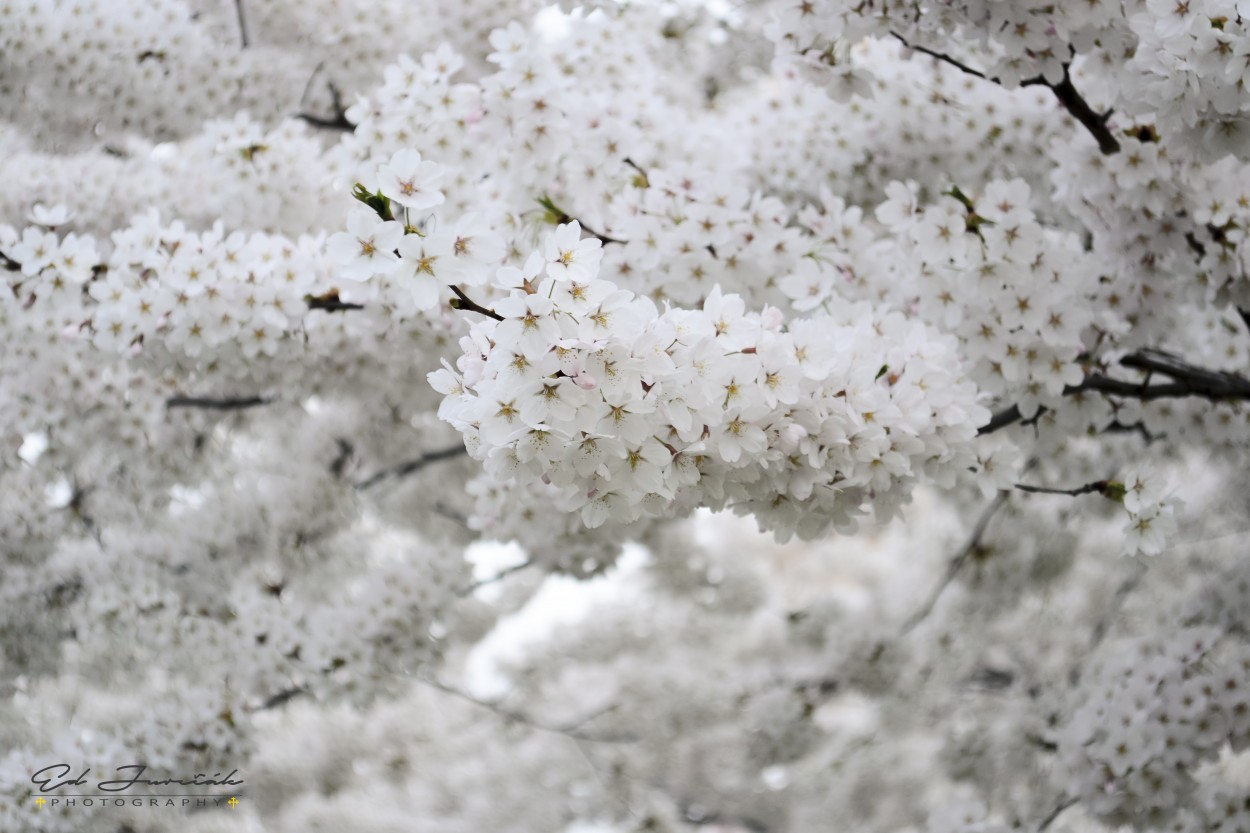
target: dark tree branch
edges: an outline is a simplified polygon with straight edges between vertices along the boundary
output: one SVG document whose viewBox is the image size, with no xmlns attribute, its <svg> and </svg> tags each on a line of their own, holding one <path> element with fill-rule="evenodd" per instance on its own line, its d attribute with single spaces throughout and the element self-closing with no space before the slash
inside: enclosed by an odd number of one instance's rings
<svg viewBox="0 0 1250 833">
<path fill-rule="evenodd" d="M 1015 484 L 1016 489 L 1029 493 L 1077 496 L 1092 493 L 1106 494 L 1110 481 L 1102 480 L 1071 489 L 1063 489 L 1035 486 L 1019 483 Z"/>
<path fill-rule="evenodd" d="M 338 113 L 332 117 L 324 117 L 302 112 L 295 117 L 316 128 L 349 133 L 355 130 L 356 125 L 347 120 L 344 113 Z"/>
<path fill-rule="evenodd" d="M 259 711 L 268 710 L 280 707 L 296 697 L 309 694 L 307 688 L 303 687 L 293 687 L 279 692 L 269 697 L 259 705 L 255 707 L 255 711 Z"/>
<path fill-rule="evenodd" d="M 346 132 L 353 132 L 357 126 L 349 121 L 346 116 L 347 108 L 342 99 L 342 94 L 336 85 L 332 83 L 327 83 L 332 99 L 333 116 L 329 117 L 323 117 L 301 111 L 296 117 L 317 128 Z"/>
<path fill-rule="evenodd" d="M 274 400 L 261 396 L 210 398 L 176 395 L 166 400 L 166 408 L 171 410 L 177 408 L 195 408 L 211 410 L 241 410 L 268 404 Z"/>
<path fill-rule="evenodd" d="M 365 309 L 362 304 L 341 301 L 336 289 L 319 296 L 306 295 L 305 300 L 309 310 L 323 310 L 329 312 L 335 312 Z"/>
<path fill-rule="evenodd" d="M 990 434 L 1017 422 L 1022 418 L 1022 414 L 1018 406 L 1013 405 L 993 415 L 990 421 L 979 429 L 978 434 L 981 435 Z"/>
<path fill-rule="evenodd" d="M 1128 425 L 1117 422 L 1106 427 L 1102 433 L 1112 434 L 1115 433 L 1136 433 L 1141 436 L 1144 441 L 1149 444 L 1160 438 L 1151 433 L 1142 422 L 1138 422 Z"/>
<path fill-rule="evenodd" d="M 355 450 L 354 446 L 348 439 L 339 437 L 335 441 L 338 452 L 330 466 L 330 472 L 337 479 L 342 479 L 352 462 L 355 456 Z"/>
<path fill-rule="evenodd" d="M 1064 78 L 1058 85 L 1047 84 L 1070 114 L 1088 130 L 1098 143 L 1101 152 L 1106 155 L 1114 154 L 1120 151 L 1121 146 L 1106 124 L 1111 113 L 1099 114 L 1094 111 L 1075 88 L 1071 81 L 1068 64 L 1064 64 Z"/>
<path fill-rule="evenodd" d="M 235 0 L 235 5 L 241 44 L 242 49 L 249 47 L 249 40 L 243 5 L 243 0 Z"/>
<path fill-rule="evenodd" d="M 1069 72 L 1069 63 L 1063 65 L 1063 80 L 1057 84 L 1052 84 L 1041 75 L 1020 81 L 1020 87 L 1037 86 L 1048 87 L 1067 111 L 1086 128 L 1097 142 L 1102 153 L 1113 154 L 1120 150 L 1120 144 L 1107 126 L 1111 111 L 1100 114 L 1094 111 L 1072 84 Z M 992 78 L 947 54 L 918 45 L 912 45 L 901 35 L 896 32 L 890 33 L 907 48 L 926 55 L 940 62 L 946 63 L 969 75 L 1001 85 L 1002 81 L 997 77 Z"/>
<path fill-rule="evenodd" d="M 1043 737 L 1041 735 L 1030 733 L 1025 736 L 1025 740 L 1031 745 L 1036 747 L 1046 752 L 1053 753 L 1059 750 L 1058 744 Z"/>
<path fill-rule="evenodd" d="M 451 284 L 450 288 L 457 297 L 450 302 L 453 309 L 475 312 L 503 322 L 504 318 L 493 310 L 482 306 L 473 301 L 457 286 Z"/>
<path fill-rule="evenodd" d="M 997 78 L 990 78 L 986 74 L 967 65 L 947 54 L 936 51 L 920 45 L 913 45 L 897 32 L 891 32 L 892 36 L 898 40 L 907 48 L 948 64 L 971 76 L 1001 84 Z"/>
<path fill-rule="evenodd" d="M 1088 391 L 1148 401 L 1169 398 L 1199 397 L 1214 401 L 1231 400 L 1239 401 L 1250 400 L 1250 381 L 1237 374 L 1200 368 L 1161 351 L 1145 349 L 1125 356 L 1119 360 L 1119 366 L 1148 373 L 1147 378 L 1142 383 L 1116 379 L 1100 374 L 1091 374 L 1080 385 L 1065 387 L 1064 396 Z M 1012 406 L 992 416 L 991 421 L 979 430 L 979 434 L 988 434 L 1019 421 L 1022 417 L 1018 407 Z M 1160 384 L 1150 384 L 1150 377 L 1153 373 L 1165 376 L 1173 381 Z"/>
<path fill-rule="evenodd" d="M 355 485 L 358 490 L 368 489 L 380 482 L 391 477 L 400 478 L 419 470 L 430 464 L 463 455 L 468 453 L 463 443 L 452 447 L 429 452 L 421 456 L 382 470 Z"/>
<path fill-rule="evenodd" d="M 942 579 L 923 604 L 905 623 L 902 630 L 903 635 L 909 633 L 931 613 L 946 588 L 956 577 L 970 557 L 980 548 L 982 539 L 992 519 L 1005 504 L 1010 493 L 1006 491 L 1000 491 L 981 514 L 968 541 L 958 554 L 951 560 Z"/>
</svg>

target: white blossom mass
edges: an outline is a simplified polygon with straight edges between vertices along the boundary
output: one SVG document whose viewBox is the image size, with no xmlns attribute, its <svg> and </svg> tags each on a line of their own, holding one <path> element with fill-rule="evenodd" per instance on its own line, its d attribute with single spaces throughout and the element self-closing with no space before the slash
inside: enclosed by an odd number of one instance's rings
<svg viewBox="0 0 1250 833">
<path fill-rule="evenodd" d="M 1250 833 L 1250 242 L 1250 1 L 1222 0 L 320 0 L 3 0 L 0 20 L 0 833 Z"/>
</svg>

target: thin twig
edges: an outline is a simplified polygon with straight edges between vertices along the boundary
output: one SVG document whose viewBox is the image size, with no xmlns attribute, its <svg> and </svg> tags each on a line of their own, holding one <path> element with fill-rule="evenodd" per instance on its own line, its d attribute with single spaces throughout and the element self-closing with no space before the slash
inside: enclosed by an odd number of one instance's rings
<svg viewBox="0 0 1250 833">
<path fill-rule="evenodd" d="M 626 242 L 598 232 L 587 226 L 580 220 L 557 206 L 550 197 L 545 196 L 537 201 L 552 215 L 551 219 L 557 224 L 568 224 L 577 222 L 581 231 L 591 237 L 596 238 L 603 244 Z M 625 162 L 641 172 L 638 167 L 627 158 Z"/>
<path fill-rule="evenodd" d="M 527 559 L 519 563 L 502 569 L 494 575 L 475 581 L 459 591 L 458 595 L 462 597 L 470 595 L 480 588 L 493 584 L 500 581 L 517 572 L 532 566 L 533 562 L 532 559 Z"/>
<path fill-rule="evenodd" d="M 614 704 L 598 709 L 583 717 L 563 725 L 547 723 L 536 719 L 520 711 L 503 706 L 497 701 L 485 700 L 456 687 L 452 686 L 426 674 L 416 674 L 416 680 L 442 692 L 484 709 L 509 722 L 517 723 L 536 730 L 562 735 L 576 740 L 597 743 L 631 743 L 636 739 L 631 736 L 603 736 L 588 734 L 580 730 L 583 725 L 615 708 Z"/>
<path fill-rule="evenodd" d="M 642 185 L 645 187 L 649 187 L 649 178 L 645 170 L 630 158 L 626 156 L 623 160 L 624 164 L 625 164 L 632 168 L 638 173 L 642 180 Z"/>
<path fill-rule="evenodd" d="M 998 78 L 991 78 L 984 73 L 965 64 L 947 54 L 936 51 L 920 45 L 911 45 L 901 34 L 891 31 L 891 35 L 901 42 L 905 47 L 955 67 L 966 74 L 995 83 L 1001 84 Z"/>
<path fill-rule="evenodd" d="M 958 554 L 952 559 L 942 579 L 925 602 L 905 623 L 902 632 L 905 636 L 930 614 L 946 588 L 954 579 L 967 561 L 979 547 L 990 522 L 1006 502 L 1010 492 L 1000 491 L 981 514 L 968 541 Z"/>
<path fill-rule="evenodd" d="M 280 707 L 295 698 L 302 695 L 306 695 L 310 693 L 306 687 L 294 687 L 283 690 L 271 696 L 253 709 L 257 711 L 269 710 Z"/>
<path fill-rule="evenodd" d="M 430 464 L 462 455 L 468 453 L 466 448 L 462 443 L 451 447 L 426 453 L 418 457 L 382 470 L 355 485 L 358 490 L 368 489 L 380 482 L 391 477 L 400 478 L 419 470 Z"/>
<path fill-rule="evenodd" d="M 499 321 L 503 321 L 504 317 L 493 310 L 482 306 L 473 301 L 457 286 L 451 284 L 450 288 L 457 297 L 451 301 L 451 306 L 455 309 L 475 312 L 492 318 Z"/>
<path fill-rule="evenodd" d="M 437 500 L 432 507 L 435 514 L 446 519 L 471 532 L 473 531 L 465 516 L 442 503 Z"/>
<path fill-rule="evenodd" d="M 1042 833 L 1050 827 L 1064 811 L 1078 803 L 1078 798 L 1065 796 L 1038 826 L 1038 833 Z"/>
</svg>

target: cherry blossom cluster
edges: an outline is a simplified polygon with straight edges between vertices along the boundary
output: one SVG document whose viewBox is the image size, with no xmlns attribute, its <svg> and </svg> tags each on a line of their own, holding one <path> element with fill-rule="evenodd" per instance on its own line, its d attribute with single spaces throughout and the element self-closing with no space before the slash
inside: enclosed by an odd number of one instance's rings
<svg viewBox="0 0 1250 833">
<path fill-rule="evenodd" d="M 1124 42 L 1125 16 L 1118 3 L 1054 4 L 1025 0 L 1010 2 L 952 2 L 929 6 L 914 2 L 851 2 L 847 0 L 820 0 L 816 2 L 785 1 L 773 4 L 772 19 L 765 32 L 777 46 L 778 58 L 808 67 L 826 65 L 825 74 L 844 75 L 848 46 L 867 35 L 896 36 L 926 46 L 949 39 L 970 43 L 987 62 L 986 74 L 1014 87 L 1023 80 L 1040 76 L 1059 84 L 1072 52 L 1090 52 L 1097 44 L 1111 53 Z"/>
<path fill-rule="evenodd" d="M 1187 2 L 1148 1 L 1143 9 L 1129 20 L 1138 40 L 1129 68 L 1135 72 L 1128 77 L 1123 101 L 1129 113 L 1138 118 L 1147 118 L 1185 154 L 1193 153 L 1206 161 L 1215 161 L 1232 154 L 1245 162 L 1250 156 L 1250 96 L 1244 83 L 1250 68 L 1250 23 L 1244 18 L 1247 8 L 1233 0 L 1191 0 Z"/>
<path fill-rule="evenodd" d="M 1042 408 L 1058 406 L 1067 387 L 1081 383 L 1084 374 L 1077 360 L 1088 346 L 1082 341 L 1095 316 L 1084 299 L 1098 282 L 1094 264 L 1084 254 L 1076 236 L 1042 226 L 1032 210 L 1030 188 L 1022 180 L 993 180 L 976 196 L 965 195 L 956 188 L 930 206 L 922 205 L 916 190 L 898 182 L 887 187 L 888 199 L 876 209 L 876 217 L 900 243 L 892 266 L 923 317 L 957 334 L 980 387 L 1008 405 L 1017 405 L 1026 419 Z M 792 280 L 792 292 L 827 304 L 833 296 L 835 262 L 815 253 L 803 280 Z M 836 214 L 828 222 L 836 227 Z"/>
<path fill-rule="evenodd" d="M 0 830 L 89 831 L 98 816 L 31 812 L 29 773 L 40 760 L 249 770 L 249 799 L 232 814 L 116 815 L 109 828 L 222 833 L 228 828 L 477 831 L 906 830 L 1237 829 L 1246 825 L 1246 576 L 1240 496 L 1250 424 L 1245 3 L 779 0 L 747 4 L 593 2 L 573 13 L 512 2 L 164 0 L 148 3 L 14 0 L 0 17 L 0 649 Z M 586 593 L 594 612 L 508 653 L 561 592 Z M 521 548 L 519 564 L 487 570 L 491 539 Z M 793 541 L 855 530 L 819 547 Z"/>
<path fill-rule="evenodd" d="M 4 55 L 0 84 L 0 100 L 22 130 L 38 138 L 73 139 L 80 146 L 101 136 L 122 142 L 128 133 L 167 139 L 194 133 L 205 119 L 247 111 L 265 120 L 301 112 L 330 122 L 343 90 L 370 87 L 383 67 L 416 40 L 429 50 L 446 40 L 458 41 L 475 56 L 486 54 L 485 39 L 491 30 L 534 8 L 528 3 L 471 0 L 453 9 L 431 2 L 417 6 L 398 0 L 382 0 L 371 7 L 369 25 L 362 25 L 354 5 L 324 0 L 301 5 L 253 3 L 238 12 L 236 4 L 185 0 L 158 0 L 122 10 L 111 0 L 73 0 L 64 4 L 20 0 L 0 10 L 0 54 Z"/>
<path fill-rule="evenodd" d="M 164 224 L 155 209 L 113 236 L 111 255 L 103 263 L 93 239 L 69 233 L 63 237 L 29 226 L 19 238 L 12 229 L 0 229 L 0 236 L 13 241 L 1 250 L 29 278 L 18 287 L 18 292 L 38 296 L 62 294 L 88 316 L 78 324 L 99 350 L 134 353 L 159 340 L 172 354 L 194 363 L 205 350 L 216 352 L 230 343 L 245 357 L 276 354 L 280 340 L 288 336 L 306 309 L 304 298 L 325 273 L 311 255 L 309 244 L 263 234 L 226 233 L 221 223 L 206 233 L 191 232 L 181 223 Z M 78 301 L 84 286 L 93 303 L 87 308 Z"/>
<path fill-rule="evenodd" d="M 934 192 L 948 189 L 950 183 L 977 183 L 1008 175 L 1026 178 L 1037 192 L 1049 191 L 1048 179 L 1030 160 L 1046 155 L 1049 142 L 1058 135 L 1070 135 L 1056 116 L 1053 96 L 1040 86 L 1014 90 L 980 82 L 955 68 L 929 60 L 901 60 L 903 46 L 894 40 L 866 39 L 854 47 L 854 61 L 874 78 L 870 100 L 831 101 L 822 89 L 806 82 L 801 72 L 780 70 L 748 87 L 727 90 L 718 98 L 732 134 L 746 144 L 747 170 L 765 184 L 765 193 L 795 194 L 812 201 L 819 197 L 818 183 L 828 185 L 839 197 L 856 206 L 880 202 L 886 183 L 911 180 Z"/>
<path fill-rule="evenodd" d="M 430 381 L 448 397 L 439 412 L 464 434 L 471 451 L 498 479 L 541 479 L 561 489 L 558 505 L 581 516 L 589 527 L 689 511 L 701 504 L 753 513 L 764 528 L 814 537 L 832 528 L 851 529 L 866 503 L 886 517 L 904 502 L 917 479 L 968 463 L 975 427 L 989 417 L 976 400 L 976 388 L 958 378 L 954 345 L 915 322 L 858 304 L 824 316 L 785 323 L 779 310 L 748 314 L 742 299 L 713 287 L 701 309 L 656 309 L 653 303 L 597 277 L 602 247 L 575 223 L 558 227 L 521 268 L 500 272 L 512 291 L 493 307 L 503 320 L 474 323 L 456 370 L 440 370 Z"/>
<path fill-rule="evenodd" d="M 1194 831 L 1230 828 L 1247 818 L 1247 807 L 1234 805 L 1227 817 L 1229 786 L 1204 779 L 1198 771 L 1203 762 L 1215 760 L 1228 743 L 1235 752 L 1250 744 L 1250 646 L 1220 644 L 1221 631 L 1215 627 L 1184 628 L 1171 636 L 1138 640 L 1106 654 L 1081 687 L 1085 697 L 1059 735 L 1060 753 L 1070 780 L 1070 788 L 1086 811 L 1115 824 L 1130 824 L 1137 828 Z"/>
<path fill-rule="evenodd" d="M 454 224 L 441 222 L 435 210 L 446 198 L 436 186 L 445 173 L 441 165 L 421 157 L 416 150 L 401 150 L 375 172 L 379 188 L 372 204 L 359 206 L 347 217 L 347 231 L 334 234 L 327 242 L 327 253 L 337 267 L 337 273 L 346 280 L 362 283 L 379 276 L 369 287 L 388 301 L 399 314 L 430 311 L 438 307 L 450 284 L 479 285 L 504 256 L 504 242 L 478 215 L 466 215 Z"/>
<path fill-rule="evenodd" d="M 1124 492 L 1122 500 L 1129 517 L 1125 530 L 1124 552 L 1131 555 L 1141 554 L 1151 556 L 1159 555 L 1177 530 L 1175 512 L 1178 502 L 1176 498 L 1164 493 L 1166 484 L 1158 473 L 1144 467 L 1126 475 L 1123 485 Z"/>
<path fill-rule="evenodd" d="M 1074 59 L 1088 57 L 1118 83 L 1114 102 L 1128 115 L 1149 120 L 1160 133 L 1177 140 L 1178 155 L 1192 155 L 1213 162 L 1231 154 L 1245 160 L 1250 99 L 1242 82 L 1250 52 L 1241 7 L 1232 0 L 1204 0 L 1200 2 L 1074 3 L 1007 2 L 985 3 L 953 2 L 930 7 L 909 3 L 786 0 L 773 4 L 766 33 L 777 47 L 777 69 L 798 71 L 839 100 L 870 93 L 872 86 L 852 47 L 866 37 L 894 38 L 910 46 L 981 65 L 975 72 L 1002 85 L 1045 84 L 1069 96 Z M 1102 121 L 1123 125 L 1108 109 Z"/>
<path fill-rule="evenodd" d="M 644 187 L 627 189 L 610 205 L 609 233 L 622 244 L 605 247 L 601 272 L 641 295 L 676 305 L 695 306 L 705 299 L 715 284 L 748 300 L 755 306 L 786 301 L 768 280 L 801 252 L 800 230 L 789 225 L 789 211 L 781 200 L 755 193 L 701 165 L 671 168 L 652 168 L 633 182 Z"/>
</svg>

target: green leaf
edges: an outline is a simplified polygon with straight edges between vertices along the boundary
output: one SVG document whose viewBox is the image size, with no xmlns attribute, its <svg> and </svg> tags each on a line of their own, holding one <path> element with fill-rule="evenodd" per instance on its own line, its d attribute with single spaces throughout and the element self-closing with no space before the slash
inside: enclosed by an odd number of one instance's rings
<svg viewBox="0 0 1250 833">
<path fill-rule="evenodd" d="M 390 221 L 394 220 L 390 205 L 390 200 L 379 191 L 371 194 L 361 183 L 356 183 L 352 192 L 352 196 L 375 211 L 383 221 Z"/>
</svg>

